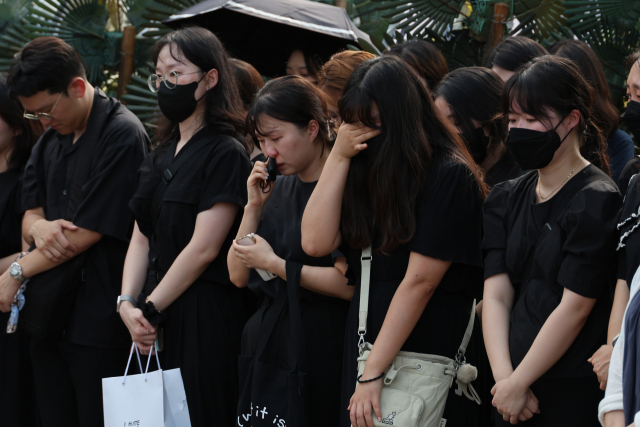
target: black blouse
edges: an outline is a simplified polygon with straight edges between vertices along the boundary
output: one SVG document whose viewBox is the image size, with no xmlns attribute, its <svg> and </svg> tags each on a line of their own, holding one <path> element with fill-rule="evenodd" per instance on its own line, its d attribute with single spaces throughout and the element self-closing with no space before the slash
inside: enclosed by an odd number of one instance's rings
<svg viewBox="0 0 640 427">
<path fill-rule="evenodd" d="M 507 273 L 516 293 L 511 319 L 509 342 L 511 357 L 514 368 L 522 361 L 546 320 L 559 304 L 565 288 L 587 298 L 597 298 L 597 302 L 582 330 L 567 352 L 543 377 L 566 378 L 593 375 L 592 366 L 587 361 L 605 341 L 611 304 L 609 290 L 615 278 L 615 247 L 617 236 L 615 228 L 621 205 L 621 197 L 613 181 L 593 165 L 589 165 L 571 179 L 549 201 L 535 204 L 535 193 L 538 177 L 538 171 L 531 171 L 516 179 L 495 185 L 484 205 L 484 222 L 485 278 L 502 273 Z"/>
<path fill-rule="evenodd" d="M 618 278 L 626 281 L 630 288 L 634 275 L 640 264 L 640 179 L 640 175 L 636 174 L 629 181 L 619 222 L 620 239 L 618 248 L 619 252 L 618 265 Z"/>
<path fill-rule="evenodd" d="M 21 229 L 22 215 L 20 192 L 21 192 L 21 178 L 22 170 L 14 169 L 0 173 L 0 207 L 0 259 L 22 251 Z"/>
<path fill-rule="evenodd" d="M 301 222 L 305 207 L 318 181 L 304 183 L 297 174 L 290 176 L 278 176 L 272 189 L 273 193 L 265 205 L 261 217 L 260 223 L 256 233 L 269 243 L 277 256 L 283 259 L 297 262 L 304 265 L 322 267 L 333 267 L 335 258 L 343 256 L 339 251 L 325 257 L 311 257 L 304 252 L 301 245 Z M 278 278 L 271 281 L 265 282 L 253 268 L 249 278 L 249 288 L 259 296 L 266 295 L 273 297 L 277 295 L 281 280 Z M 300 287 L 300 294 L 304 295 L 310 291 Z"/>
<path fill-rule="evenodd" d="M 199 213 L 210 209 L 217 203 L 231 203 L 243 207 L 247 200 L 246 182 L 250 172 L 249 160 L 245 150 L 237 141 L 230 137 L 218 138 L 205 127 L 196 133 L 174 157 L 177 144 L 177 140 L 152 152 L 147 158 L 138 172 L 139 188 L 130 203 L 140 230 L 149 239 L 150 245 L 149 254 L 150 268 L 163 272 L 167 272 L 177 257 L 190 241 L 195 231 L 196 218 Z M 164 194 L 157 218 L 153 217 L 152 199 L 157 187 L 161 182 L 162 172 L 184 153 L 187 147 L 202 138 L 211 139 L 211 144 L 202 149 L 177 171 Z M 226 260 L 226 256 L 219 255 L 202 273 L 200 280 L 224 284 L 230 283 Z M 219 253 L 224 255 L 229 249 L 242 217 L 242 209 L 239 209 L 233 226 L 224 241 Z"/>
</svg>

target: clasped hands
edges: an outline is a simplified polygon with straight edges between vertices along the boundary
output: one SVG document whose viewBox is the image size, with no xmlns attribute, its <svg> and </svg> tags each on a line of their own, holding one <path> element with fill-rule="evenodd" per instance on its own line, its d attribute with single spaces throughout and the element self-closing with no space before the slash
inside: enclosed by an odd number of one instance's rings
<svg viewBox="0 0 640 427">
<path fill-rule="evenodd" d="M 504 421 L 510 422 L 512 424 L 516 424 L 521 421 L 525 421 L 531 418 L 536 414 L 540 413 L 538 400 L 533 393 L 528 387 L 524 388 L 520 386 L 511 378 L 507 378 L 497 382 L 491 390 L 493 397 L 492 404 L 503 417 Z"/>
<path fill-rule="evenodd" d="M 74 245 L 70 243 L 64 234 L 64 230 L 76 231 L 79 228 L 71 222 L 61 219 L 50 221 L 43 219 L 36 220 L 29 231 L 29 235 L 32 237 L 37 248 L 52 262 L 61 263 L 67 261 L 77 254 L 78 248 Z"/>
</svg>

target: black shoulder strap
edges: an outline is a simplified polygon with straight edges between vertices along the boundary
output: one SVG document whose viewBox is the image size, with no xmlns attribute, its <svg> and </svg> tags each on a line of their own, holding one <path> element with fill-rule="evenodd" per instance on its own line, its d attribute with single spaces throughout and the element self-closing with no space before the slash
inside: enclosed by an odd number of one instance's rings
<svg viewBox="0 0 640 427">
<path fill-rule="evenodd" d="M 77 149 L 73 179 L 71 181 L 69 192 L 69 199 L 66 214 L 66 219 L 72 220 L 84 196 L 82 189 L 89 179 L 92 164 L 93 156 L 97 150 L 95 148 L 108 121 L 118 109 L 117 107 L 108 110 L 109 103 L 112 102 L 100 89 L 96 89 L 94 102 L 88 123 L 85 132 L 81 137 L 81 141 L 76 141 L 80 144 Z"/>
<path fill-rule="evenodd" d="M 170 183 L 180 168 L 190 159 L 204 147 L 226 136 L 218 136 L 213 140 L 206 138 L 199 139 L 192 144 L 186 144 L 179 158 L 174 161 L 169 168 L 165 169 L 162 174 L 162 180 L 158 185 L 151 199 L 151 212 L 154 223 L 156 222 L 161 209 L 162 201 L 164 195 Z"/>
</svg>

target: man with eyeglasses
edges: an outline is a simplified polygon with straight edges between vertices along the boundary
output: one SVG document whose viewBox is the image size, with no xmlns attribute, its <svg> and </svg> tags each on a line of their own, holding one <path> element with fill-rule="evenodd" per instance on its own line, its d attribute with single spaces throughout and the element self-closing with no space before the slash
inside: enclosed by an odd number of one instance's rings
<svg viewBox="0 0 640 427">
<path fill-rule="evenodd" d="M 12 61 L 7 85 L 12 96 L 17 96 L 25 109 L 24 117 L 40 121 L 48 129 L 35 146 L 25 171 L 23 183 L 23 207 L 26 211 L 22 226 L 23 237 L 32 245 L 32 250 L 12 264 L 9 270 L 0 276 L 0 310 L 8 311 L 21 284 L 27 280 L 24 309 L 20 314 L 20 327 L 31 335 L 31 351 L 38 406 L 44 427 L 100 426 L 104 424 L 102 404 L 102 378 L 123 375 L 131 339 L 113 304 L 120 293 L 124 261 L 134 222 L 128 204 L 136 188 L 136 173 L 146 154 L 149 140 L 141 122 L 126 108 L 87 81 L 82 59 L 75 49 L 57 37 L 43 37 L 30 42 Z M 47 294 L 45 289 L 59 289 L 57 293 Z"/>
</svg>

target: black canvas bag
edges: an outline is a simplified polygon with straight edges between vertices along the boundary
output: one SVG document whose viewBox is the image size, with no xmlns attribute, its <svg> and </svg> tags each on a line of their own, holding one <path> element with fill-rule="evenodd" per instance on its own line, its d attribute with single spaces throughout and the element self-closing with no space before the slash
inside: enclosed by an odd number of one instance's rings
<svg viewBox="0 0 640 427">
<path fill-rule="evenodd" d="M 304 427 L 308 426 L 308 385 L 306 359 L 300 304 L 298 294 L 302 264 L 286 261 L 287 287 L 281 286 L 272 308 L 266 313 L 255 357 L 243 356 L 239 357 L 239 371 L 241 392 L 238 409 L 237 427 L 282 427 L 289 426 Z M 262 360 L 270 344 L 274 344 L 271 338 L 278 323 L 282 321 L 288 306 L 289 311 L 290 329 L 288 348 L 288 365 L 284 366 Z"/>
</svg>

